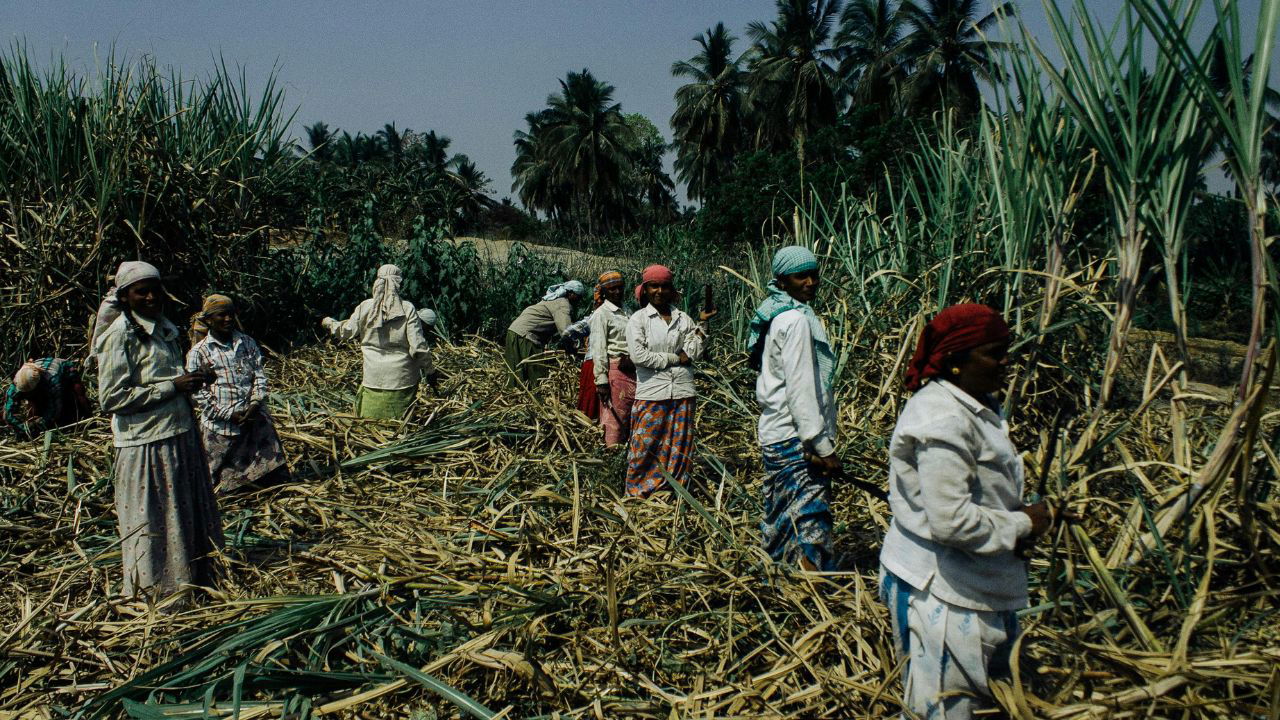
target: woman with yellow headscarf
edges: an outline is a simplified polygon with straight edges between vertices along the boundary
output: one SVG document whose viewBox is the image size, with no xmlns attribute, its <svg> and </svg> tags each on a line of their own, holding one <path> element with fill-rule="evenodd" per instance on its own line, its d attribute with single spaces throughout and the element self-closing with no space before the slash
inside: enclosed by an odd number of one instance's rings
<svg viewBox="0 0 1280 720">
<path fill-rule="evenodd" d="M 257 342 L 236 328 L 236 308 L 230 297 L 216 294 L 206 297 L 201 312 L 192 320 L 193 338 L 200 327 L 205 335 L 194 344 L 187 356 L 186 364 L 189 372 L 209 367 L 215 374 L 214 380 L 192 396 L 200 410 L 199 420 L 211 474 L 217 492 L 228 492 L 253 483 L 272 484 L 288 480 L 289 475 L 281 443 L 266 405 L 268 390 L 262 355 Z"/>
</svg>

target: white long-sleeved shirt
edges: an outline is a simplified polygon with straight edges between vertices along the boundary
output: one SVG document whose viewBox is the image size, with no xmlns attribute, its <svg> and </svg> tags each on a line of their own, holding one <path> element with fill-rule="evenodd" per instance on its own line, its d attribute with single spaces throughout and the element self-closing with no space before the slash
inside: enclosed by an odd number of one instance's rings
<svg viewBox="0 0 1280 720">
<path fill-rule="evenodd" d="M 890 442 L 889 505 L 894 516 L 879 556 L 884 567 L 914 588 L 927 591 L 949 603 L 974 610 L 1001 611 L 1024 608 L 1028 599 L 1026 567 L 1013 553 L 1019 539 L 1031 533 L 1031 519 L 1021 511 L 1024 480 L 1022 459 L 1008 436 L 1008 425 L 999 414 L 948 381 L 932 380 L 907 401 Z"/>
<path fill-rule="evenodd" d="M 629 316 L 610 300 L 604 300 L 589 318 L 590 332 L 588 357 L 593 360 L 594 380 L 597 385 L 608 384 L 609 359 L 628 354 L 627 339 L 627 328 Z"/>
<path fill-rule="evenodd" d="M 190 403 L 177 389 L 173 380 L 183 374 L 183 358 L 176 327 L 165 317 L 152 321 L 140 315 L 133 315 L 146 338 L 137 335 L 125 315 L 120 314 L 95 343 L 99 368 L 99 401 L 104 411 L 111 414 L 114 446 L 119 448 L 138 446 L 174 437 L 194 428 L 194 419 Z"/>
<path fill-rule="evenodd" d="M 373 389 L 398 390 L 417 386 L 423 375 L 430 375 L 433 370 L 431 354 L 413 304 L 402 300 L 403 315 L 386 321 L 380 327 L 371 327 L 370 318 L 376 302 L 371 298 L 362 302 L 347 320 L 327 323 L 330 332 L 338 338 L 346 340 L 358 339 L 361 343 L 363 358 L 363 386 Z"/>
<path fill-rule="evenodd" d="M 693 367 L 679 365 L 678 353 L 683 350 L 694 363 L 703 357 L 706 337 L 705 324 L 696 322 L 680 309 L 672 308 L 670 325 L 666 322 L 652 305 L 647 305 L 630 317 L 627 327 L 628 353 L 637 370 L 637 385 L 635 397 L 636 401 L 652 401 L 689 398 L 696 396 Z"/>
<path fill-rule="evenodd" d="M 811 329 L 807 317 L 798 310 L 787 310 L 774 317 L 767 335 L 761 370 L 756 383 L 756 397 L 762 411 L 758 426 L 758 439 L 762 446 L 797 438 L 814 454 L 825 457 L 835 451 L 837 405 L 831 388 L 824 387 L 820 380 Z"/>
</svg>

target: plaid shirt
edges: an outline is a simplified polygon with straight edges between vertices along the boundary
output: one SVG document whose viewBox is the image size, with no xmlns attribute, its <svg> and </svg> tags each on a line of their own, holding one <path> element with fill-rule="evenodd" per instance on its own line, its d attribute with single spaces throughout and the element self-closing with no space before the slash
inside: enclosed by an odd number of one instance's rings
<svg viewBox="0 0 1280 720">
<path fill-rule="evenodd" d="M 41 388 L 45 391 L 42 397 L 44 403 L 40 406 L 38 416 L 28 424 L 25 405 L 20 402 L 21 396 L 14 385 L 9 385 L 5 390 L 3 406 L 3 419 L 20 434 L 32 437 L 56 425 L 59 418 L 63 411 L 67 389 L 80 378 L 75 362 L 49 357 L 36 360 L 33 363 L 42 369 Z"/>
<path fill-rule="evenodd" d="M 263 403 L 268 393 L 262 358 L 257 342 L 242 332 L 234 330 L 230 344 L 221 343 L 211 334 L 192 347 L 187 356 L 186 372 L 195 372 L 203 365 L 210 365 L 216 374 L 216 380 L 193 395 L 201 410 L 200 423 L 206 429 L 222 435 L 234 436 L 240 433 L 240 426 L 231 419 L 233 414 L 245 409 L 254 402 Z"/>
</svg>

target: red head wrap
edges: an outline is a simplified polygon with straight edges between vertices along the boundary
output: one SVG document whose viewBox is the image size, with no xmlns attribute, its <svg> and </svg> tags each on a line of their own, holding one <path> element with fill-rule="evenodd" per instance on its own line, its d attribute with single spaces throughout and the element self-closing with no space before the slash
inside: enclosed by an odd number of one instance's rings
<svg viewBox="0 0 1280 720">
<path fill-rule="evenodd" d="M 661 284 L 668 283 L 672 283 L 674 279 L 672 271 L 665 266 L 658 264 L 654 264 L 645 268 L 642 274 L 642 283 L 636 286 L 635 293 L 636 301 L 642 305 L 645 303 L 644 296 L 644 284 L 649 283 Z"/>
<path fill-rule="evenodd" d="M 944 371 L 943 363 L 947 357 L 985 344 L 1007 339 L 1010 335 L 1010 329 L 998 312 L 988 306 L 979 304 L 959 304 L 944 309 L 929 322 L 922 332 L 914 355 L 906 371 L 905 385 L 908 390 L 917 391 L 926 379 L 941 375 Z"/>
</svg>

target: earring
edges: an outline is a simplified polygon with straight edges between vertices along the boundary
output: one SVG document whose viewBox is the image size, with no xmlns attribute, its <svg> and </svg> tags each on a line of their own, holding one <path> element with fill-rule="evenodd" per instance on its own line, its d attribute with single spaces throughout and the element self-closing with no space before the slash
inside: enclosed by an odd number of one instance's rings
<svg viewBox="0 0 1280 720">
<path fill-rule="evenodd" d="M 957 367 L 952 367 L 951 370 L 951 374 L 954 375 L 959 375 L 961 370 Z"/>
</svg>

